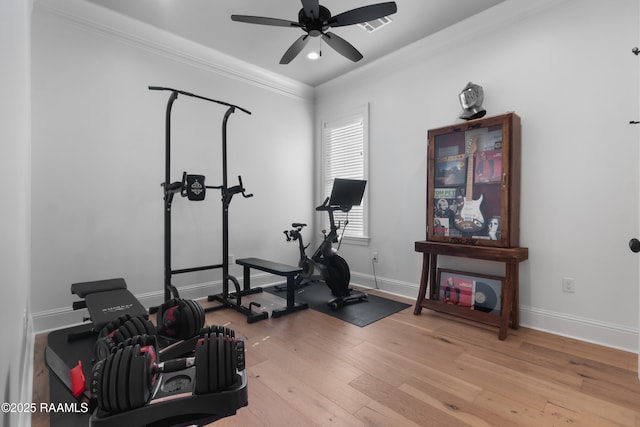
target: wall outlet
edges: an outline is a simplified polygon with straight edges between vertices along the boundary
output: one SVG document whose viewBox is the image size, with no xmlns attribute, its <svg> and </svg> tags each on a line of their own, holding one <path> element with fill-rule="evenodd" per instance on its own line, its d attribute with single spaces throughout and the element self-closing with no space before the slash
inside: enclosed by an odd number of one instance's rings
<svg viewBox="0 0 640 427">
<path fill-rule="evenodd" d="M 376 264 L 379 260 L 379 255 L 377 251 L 373 252 L 372 253 L 372 257 L 371 255 L 372 262 L 376 262 Z"/>
<path fill-rule="evenodd" d="M 575 293 L 575 288 L 576 284 L 575 283 L 575 279 L 566 277 L 562 279 L 562 291 L 566 293 Z"/>
<path fill-rule="evenodd" d="M 235 256 L 234 254 L 230 254 L 229 256 L 228 254 L 228 264 L 231 265 L 235 264 Z"/>
</svg>

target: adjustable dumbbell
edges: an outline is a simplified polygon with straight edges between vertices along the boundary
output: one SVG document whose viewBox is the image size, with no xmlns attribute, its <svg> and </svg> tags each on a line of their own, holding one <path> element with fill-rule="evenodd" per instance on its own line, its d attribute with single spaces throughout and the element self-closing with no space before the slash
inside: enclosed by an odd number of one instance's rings
<svg viewBox="0 0 640 427">
<path fill-rule="evenodd" d="M 127 339 L 139 335 L 159 335 L 178 340 L 184 340 L 196 336 L 204 325 L 205 321 L 205 311 L 197 301 L 178 299 L 172 299 L 159 306 L 157 313 L 157 321 L 158 327 L 154 326 L 152 322 L 143 317 L 133 317 L 129 315 L 120 316 L 107 324 L 100 332 L 95 345 L 96 360 L 103 359 L 112 352 L 117 345 Z"/>
<path fill-rule="evenodd" d="M 238 378 L 238 371 L 244 370 L 244 342 L 236 339 L 234 331 L 223 327 L 208 327 L 202 329 L 194 351 L 195 356 L 158 363 L 155 346 L 155 336 L 140 336 L 128 338 L 119 344 L 113 352 L 93 366 L 90 382 L 90 390 L 100 409 L 110 413 L 122 412 L 142 407 L 152 399 L 160 373 L 181 371 L 195 366 L 195 386 L 191 388 L 193 394 L 202 394 L 213 393 L 224 390 L 234 385 Z"/>
<path fill-rule="evenodd" d="M 158 307 L 157 314 L 158 334 L 174 339 L 180 339 L 182 340 L 190 338 L 198 334 L 205 322 L 205 312 L 201 305 L 196 301 L 185 299 L 175 298 L 167 301 Z"/>
</svg>

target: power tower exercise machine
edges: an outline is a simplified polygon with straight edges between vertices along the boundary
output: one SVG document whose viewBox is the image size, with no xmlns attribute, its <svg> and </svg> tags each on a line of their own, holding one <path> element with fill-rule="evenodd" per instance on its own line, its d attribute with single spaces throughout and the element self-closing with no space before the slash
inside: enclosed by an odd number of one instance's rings
<svg viewBox="0 0 640 427">
<path fill-rule="evenodd" d="M 172 283 L 172 275 L 222 268 L 222 293 L 208 296 L 208 300 L 222 303 L 218 306 L 204 308 L 208 311 L 225 308 L 232 308 L 246 316 L 249 323 L 268 318 L 268 313 L 263 311 L 253 311 L 251 307 L 260 307 L 258 303 L 252 302 L 247 306 L 242 305 L 242 296 L 262 292 L 261 288 L 250 289 L 246 282 L 241 290 L 238 280 L 233 276 L 229 274 L 229 238 L 228 234 L 229 220 L 229 206 L 234 195 L 239 194 L 248 199 L 253 194 L 247 194 L 239 175 L 238 184 L 228 187 L 227 168 L 227 122 L 231 114 L 238 110 L 250 115 L 251 112 L 239 106 L 176 89 L 166 87 L 150 86 L 149 90 L 170 92 L 169 98 L 166 109 L 165 126 L 165 180 L 161 185 L 164 191 L 164 297 L 166 301 L 172 298 L 179 298 L 179 291 Z M 205 186 L 205 176 L 183 173 L 181 181 L 171 182 L 171 115 L 173 105 L 179 95 L 187 96 L 222 105 L 227 107 L 222 123 L 222 185 L 216 186 Z M 204 200 L 207 189 L 221 190 L 222 210 L 222 262 L 218 264 L 177 269 L 172 269 L 171 246 L 172 225 L 171 221 L 173 197 L 176 193 L 193 201 Z M 234 284 L 235 292 L 229 293 L 229 280 Z"/>
</svg>

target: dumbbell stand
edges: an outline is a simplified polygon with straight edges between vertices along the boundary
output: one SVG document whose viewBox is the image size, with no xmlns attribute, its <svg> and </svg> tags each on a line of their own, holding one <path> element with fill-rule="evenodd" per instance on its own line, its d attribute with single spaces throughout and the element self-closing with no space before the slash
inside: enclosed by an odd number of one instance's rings
<svg viewBox="0 0 640 427">
<path fill-rule="evenodd" d="M 223 391 L 198 395 L 193 393 L 195 381 L 195 367 L 171 373 L 163 373 L 160 377 L 156 390 L 150 402 L 143 407 L 121 413 L 111 414 L 98 409 L 90 416 L 90 427 L 108 427 L 137 426 L 159 427 L 197 425 L 204 425 L 225 417 L 234 415 L 238 409 L 248 405 L 247 378 L 245 370 L 239 372 L 237 381 L 232 387 Z"/>
</svg>

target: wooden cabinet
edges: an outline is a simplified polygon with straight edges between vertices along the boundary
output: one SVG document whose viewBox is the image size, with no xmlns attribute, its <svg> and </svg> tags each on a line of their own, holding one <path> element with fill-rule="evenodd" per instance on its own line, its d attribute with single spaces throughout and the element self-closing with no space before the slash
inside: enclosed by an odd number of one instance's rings
<svg viewBox="0 0 640 427">
<path fill-rule="evenodd" d="M 427 221 L 427 241 L 493 247 L 518 247 L 519 240 L 521 129 L 520 118 L 514 112 L 498 116 L 473 120 L 428 131 Z"/>
<path fill-rule="evenodd" d="M 414 312 L 418 316 L 426 308 L 498 327 L 500 339 L 506 339 L 508 327 L 519 328 L 519 264 L 528 259 L 528 249 L 519 247 L 521 127 L 520 119 L 514 112 L 503 115 L 473 120 L 428 131 L 427 214 L 427 240 L 415 242 L 415 250 L 423 254 L 423 266 L 419 292 Z M 438 255 L 500 262 L 505 264 L 504 277 L 475 275 L 461 270 L 438 269 Z"/>
</svg>

